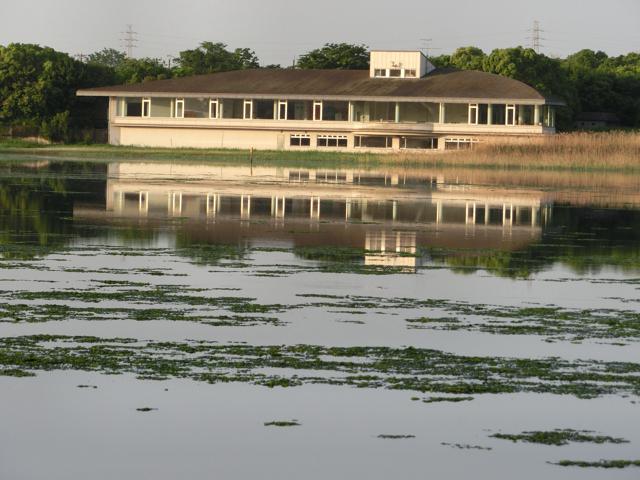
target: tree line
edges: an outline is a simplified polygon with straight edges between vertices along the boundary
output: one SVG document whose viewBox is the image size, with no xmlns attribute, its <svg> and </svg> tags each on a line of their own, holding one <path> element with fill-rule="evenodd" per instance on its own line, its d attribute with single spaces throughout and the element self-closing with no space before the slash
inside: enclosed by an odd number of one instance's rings
<svg viewBox="0 0 640 480">
<path fill-rule="evenodd" d="M 208 73 L 257 68 L 283 68 L 279 65 L 262 65 L 253 50 L 246 48 L 229 49 L 225 43 L 202 42 L 197 48 L 181 51 L 171 66 L 155 58 L 129 58 L 118 50 L 107 48 L 91 54 L 82 61 L 50 48 L 32 44 L 11 44 L 0 47 L 0 125 L 24 125 L 38 128 L 42 134 L 56 140 L 69 140 L 70 132 L 87 127 L 105 127 L 106 118 L 104 102 L 76 97 L 77 89 L 119 84 L 126 84 Z M 441 68 L 474 69 L 518 79 L 536 88 L 545 94 L 563 98 L 568 105 L 559 112 L 559 128 L 570 129 L 577 114 L 581 112 L 612 112 L 618 116 L 623 127 L 640 127 L 640 54 L 636 53 L 612 57 L 601 51 L 582 50 L 563 59 L 550 57 L 522 47 L 499 49 L 486 53 L 476 47 L 463 47 L 451 54 L 430 58 L 434 65 Z M 368 46 L 341 43 L 326 45 L 301 55 L 295 65 L 287 68 L 316 69 L 369 69 Z"/>
</svg>

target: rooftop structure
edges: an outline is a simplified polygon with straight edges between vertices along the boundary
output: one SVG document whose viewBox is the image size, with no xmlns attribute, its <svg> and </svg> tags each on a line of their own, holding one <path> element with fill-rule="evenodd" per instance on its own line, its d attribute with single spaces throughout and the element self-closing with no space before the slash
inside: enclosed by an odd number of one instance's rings
<svg viewBox="0 0 640 480">
<path fill-rule="evenodd" d="M 235 71 L 147 82 L 138 84 L 80 90 L 77 95 L 109 97 L 109 139 L 112 144 L 153 146 L 222 148 L 378 150 L 465 148 L 485 136 L 508 135 L 541 135 L 555 132 L 555 107 L 563 103 L 546 97 L 521 81 L 483 72 L 436 69 L 421 52 L 372 51 L 370 70 L 327 70 L 263 69 Z"/>
</svg>

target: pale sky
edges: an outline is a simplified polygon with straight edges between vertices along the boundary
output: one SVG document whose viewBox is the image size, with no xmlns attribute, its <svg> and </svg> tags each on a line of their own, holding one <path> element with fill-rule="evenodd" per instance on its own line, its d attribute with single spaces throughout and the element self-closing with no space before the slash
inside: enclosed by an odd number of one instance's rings
<svg viewBox="0 0 640 480">
<path fill-rule="evenodd" d="M 450 53 L 459 46 L 477 45 L 485 50 L 521 45 L 529 46 L 533 21 L 538 20 L 543 31 L 542 52 L 548 55 L 565 56 L 583 48 L 602 50 L 611 55 L 640 51 L 640 0 L 438 0 L 326 0 L 320 1 L 295 0 L 22 0 L 18 1 L 0 0 L 0 44 L 19 42 L 45 45 L 73 54 L 94 52 L 106 46 L 123 50 L 122 33 L 130 23 L 137 33 L 138 44 L 133 56 L 162 58 L 195 47 L 202 41 L 224 42 L 231 47 L 248 47 L 255 50 L 262 64 L 274 63 L 291 64 L 294 57 L 329 42 L 363 43 L 375 49 L 418 49 L 429 43 L 432 54 Z"/>
</svg>

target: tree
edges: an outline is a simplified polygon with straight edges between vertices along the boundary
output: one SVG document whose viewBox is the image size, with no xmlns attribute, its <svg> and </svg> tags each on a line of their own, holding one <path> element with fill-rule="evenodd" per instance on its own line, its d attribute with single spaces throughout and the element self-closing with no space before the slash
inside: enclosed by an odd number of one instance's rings
<svg viewBox="0 0 640 480">
<path fill-rule="evenodd" d="M 467 70 L 483 70 L 483 65 L 487 55 L 479 48 L 470 46 L 468 47 L 464 47 L 458 48 L 450 58 L 450 65 L 456 68 Z"/>
<path fill-rule="evenodd" d="M 369 68 L 369 54 L 368 47 L 364 45 L 356 45 L 344 43 L 328 43 L 322 48 L 313 50 L 301 56 L 298 61 L 297 66 L 302 69 L 332 69 L 363 70 Z"/>
<path fill-rule="evenodd" d="M 139 83 L 149 81 L 166 79 L 172 77 L 172 72 L 161 62 L 157 59 L 145 58 L 140 59 L 126 58 L 119 66 L 115 68 L 116 83 L 125 84 Z"/>
<path fill-rule="evenodd" d="M 247 48 L 238 48 L 233 51 L 227 50 L 227 45 L 223 43 L 202 42 L 198 48 L 191 50 L 187 50 L 180 52 L 179 57 L 176 61 L 179 66 L 176 70 L 176 75 L 182 76 L 211 73 L 235 70 L 239 70 L 250 69 L 259 67 L 259 62 L 257 57 L 253 51 Z"/>
<path fill-rule="evenodd" d="M 86 63 L 99 65 L 116 69 L 120 66 L 125 62 L 127 58 L 126 54 L 122 52 L 112 48 L 105 48 L 101 50 L 93 53 L 88 56 L 88 62 Z"/>
</svg>

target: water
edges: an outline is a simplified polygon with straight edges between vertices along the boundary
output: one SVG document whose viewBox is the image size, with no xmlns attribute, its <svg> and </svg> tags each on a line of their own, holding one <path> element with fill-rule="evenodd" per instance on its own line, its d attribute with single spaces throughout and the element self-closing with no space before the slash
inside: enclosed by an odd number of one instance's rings
<svg viewBox="0 0 640 480">
<path fill-rule="evenodd" d="M 125 162 L 83 162 L 31 159 L 5 162 L 0 168 L 0 386 L 1 390 L 0 478 L 19 479 L 220 477 L 225 478 L 381 478 L 413 476 L 527 478 L 637 478 L 637 468 L 602 470 L 553 465 L 560 460 L 637 459 L 640 376 L 640 303 L 640 200 L 638 179 L 622 175 L 503 172 L 486 170 L 330 169 Z M 588 430 L 630 441 L 626 443 L 575 443 L 559 446 L 509 442 L 490 435 L 557 429 Z M 296 419 L 300 427 L 266 427 L 264 423 Z M 410 435 L 416 438 L 384 439 L 379 435 Z"/>
</svg>

